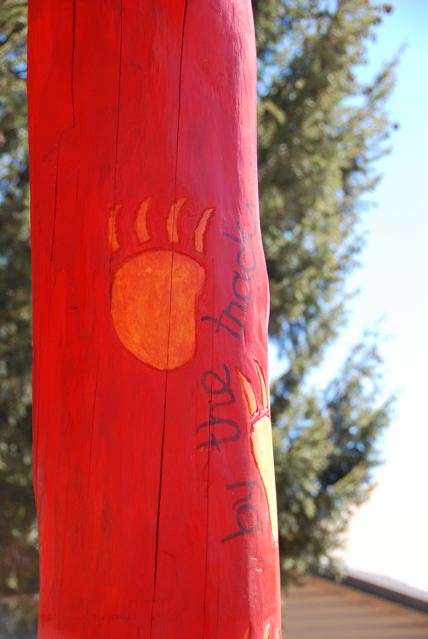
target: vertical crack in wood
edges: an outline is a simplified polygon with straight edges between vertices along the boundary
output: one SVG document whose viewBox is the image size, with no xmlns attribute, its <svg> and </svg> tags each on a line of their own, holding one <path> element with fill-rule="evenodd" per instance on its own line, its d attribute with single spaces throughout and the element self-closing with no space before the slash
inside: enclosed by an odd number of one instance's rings
<svg viewBox="0 0 428 639">
<path fill-rule="evenodd" d="M 56 227 L 57 209 L 58 199 L 58 192 L 59 170 L 59 157 L 61 145 L 61 136 L 57 152 L 56 165 L 55 177 L 54 192 L 54 205 L 52 227 L 51 234 L 50 257 L 50 263 L 52 267 L 53 258 Z"/>
<path fill-rule="evenodd" d="M 203 612 L 203 622 L 202 639 L 206 636 L 207 603 L 208 573 L 209 547 L 210 518 L 209 516 L 210 494 L 211 461 L 212 445 L 209 445 L 207 452 L 208 457 L 207 464 L 207 475 L 206 498 L 206 527 L 205 538 L 204 585 Z M 215 329 L 213 325 L 211 335 L 211 358 L 210 369 L 213 370 L 214 366 L 214 347 Z M 212 416 L 210 411 L 208 434 L 208 441 L 211 442 L 212 436 Z M 210 396 L 210 407 L 212 406 L 213 400 L 213 389 L 211 383 Z M 212 305 L 215 310 L 215 294 L 213 294 Z"/>
<path fill-rule="evenodd" d="M 94 433 L 94 426 L 96 411 L 96 406 L 98 389 L 99 381 L 99 361 L 97 364 L 95 375 L 95 380 L 93 396 L 92 408 L 91 412 L 90 433 L 89 441 L 90 441 L 89 455 L 88 468 L 87 487 L 86 492 L 86 506 L 88 507 L 89 500 L 90 480 L 91 475 L 92 471 L 93 447 Z"/>
<path fill-rule="evenodd" d="M 117 203 L 117 179 L 118 159 L 119 137 L 120 113 L 121 100 L 122 82 L 122 60 L 123 38 L 123 0 L 120 0 L 119 25 L 119 50 L 118 73 L 118 91 L 117 104 L 116 127 L 115 159 L 114 162 L 114 187 L 113 194 L 115 206 Z"/>
<path fill-rule="evenodd" d="M 75 50 L 76 28 L 76 0 L 73 0 L 72 25 L 72 36 L 71 59 L 71 95 L 72 117 L 72 127 L 74 128 L 76 123 L 75 118 L 75 54 Z"/>
<path fill-rule="evenodd" d="M 152 637 L 157 584 L 160 526 L 161 505 L 162 501 L 163 477 L 164 453 L 165 442 L 168 388 L 168 370 L 171 329 L 172 294 L 173 284 L 174 250 L 174 244 L 171 240 L 171 258 L 170 277 L 169 310 L 168 329 L 166 355 L 165 383 L 163 409 L 163 418 L 161 442 L 160 457 L 159 482 L 158 492 L 156 526 L 154 568 L 152 603 L 150 621 L 150 639 Z M 185 0 L 184 5 L 181 34 L 178 89 L 177 122 L 175 170 L 174 175 L 174 202 L 177 197 L 178 158 L 179 148 L 180 124 L 181 110 L 181 93 L 183 62 L 184 41 L 185 27 L 189 0 Z M 173 227 L 175 224 L 175 219 L 173 219 Z M 174 211 L 174 218 L 177 212 Z"/>
</svg>

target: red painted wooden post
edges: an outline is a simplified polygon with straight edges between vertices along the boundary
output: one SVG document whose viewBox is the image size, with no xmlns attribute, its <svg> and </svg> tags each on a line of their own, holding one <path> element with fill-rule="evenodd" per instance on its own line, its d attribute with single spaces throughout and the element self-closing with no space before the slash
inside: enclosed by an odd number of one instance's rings
<svg viewBox="0 0 428 639">
<path fill-rule="evenodd" d="M 29 0 L 29 101 L 34 297 L 34 479 L 40 531 L 41 592 L 39 639 L 128 639 L 278 639 L 280 632 L 277 526 L 269 412 L 266 356 L 268 288 L 259 227 L 256 163 L 255 50 L 250 0 Z"/>
</svg>

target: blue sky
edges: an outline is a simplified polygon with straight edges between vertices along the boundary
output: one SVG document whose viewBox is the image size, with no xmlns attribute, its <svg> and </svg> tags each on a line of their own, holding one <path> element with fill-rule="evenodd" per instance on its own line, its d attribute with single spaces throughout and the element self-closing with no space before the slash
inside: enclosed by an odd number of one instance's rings
<svg viewBox="0 0 428 639">
<path fill-rule="evenodd" d="M 378 30 L 378 38 L 369 48 L 369 70 L 375 72 L 398 51 L 401 45 L 406 45 L 398 71 L 396 88 L 389 102 L 391 117 L 401 125 L 392 140 L 392 153 L 377 164 L 384 178 L 370 199 L 376 204 L 365 214 L 364 225 L 367 231 L 367 243 L 361 256 L 362 266 L 349 279 L 349 290 L 359 289 L 360 293 L 350 305 L 350 321 L 339 340 L 328 352 L 324 366 L 314 377 L 314 382 L 322 384 L 336 373 L 350 346 L 358 340 L 366 328 L 378 325 L 382 334 L 381 351 L 385 360 L 385 393 L 399 391 L 393 423 L 381 442 L 385 464 L 375 473 L 378 484 L 368 503 L 357 512 L 351 524 L 349 537 L 344 554 L 347 564 L 352 568 L 389 577 L 428 591 L 428 421 L 426 403 L 428 392 L 428 140 L 428 84 L 426 70 L 428 59 L 428 0 L 397 0 L 392 3 L 395 9 Z M 272 357 L 272 373 L 278 372 L 278 364 Z"/>
<path fill-rule="evenodd" d="M 350 285 L 361 290 L 359 297 L 354 301 L 349 329 L 341 342 L 351 339 L 364 327 L 383 317 L 380 330 L 387 338 L 380 347 L 385 359 L 385 388 L 399 392 L 393 424 L 383 440 L 384 466 L 376 473 L 379 484 L 368 503 L 354 518 L 345 556 L 350 566 L 397 579 L 428 591 L 428 554 L 426 549 L 428 536 L 428 421 L 426 405 L 428 390 L 427 364 L 428 360 L 428 137 L 428 83 L 426 79 L 428 10 L 427 0 L 396 0 L 394 12 L 379 30 L 379 38 L 370 49 L 370 67 L 376 68 L 393 54 L 402 43 L 406 45 L 398 72 L 397 85 L 389 104 L 390 113 L 401 127 L 392 140 L 393 152 L 379 163 L 384 177 L 373 197 L 378 206 L 367 215 L 368 242 L 362 257 L 363 266 L 351 279 Z M 334 352 L 328 366 L 334 365 Z"/>
</svg>

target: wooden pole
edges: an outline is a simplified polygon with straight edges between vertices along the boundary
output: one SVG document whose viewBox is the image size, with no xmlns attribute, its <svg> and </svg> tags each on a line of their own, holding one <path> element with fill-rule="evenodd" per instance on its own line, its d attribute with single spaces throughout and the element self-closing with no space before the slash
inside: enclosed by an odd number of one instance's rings
<svg viewBox="0 0 428 639">
<path fill-rule="evenodd" d="M 34 315 L 34 480 L 40 532 L 41 592 L 38 638 L 227 639 L 280 638 L 277 526 L 267 376 L 267 325 L 268 289 L 259 225 L 256 158 L 256 59 L 250 0 L 29 0 L 29 103 Z"/>
</svg>

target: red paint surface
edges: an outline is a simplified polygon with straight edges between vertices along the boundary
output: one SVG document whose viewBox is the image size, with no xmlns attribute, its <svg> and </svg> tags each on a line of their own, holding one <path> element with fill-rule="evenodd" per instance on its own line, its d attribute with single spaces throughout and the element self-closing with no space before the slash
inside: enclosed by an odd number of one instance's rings
<svg viewBox="0 0 428 639">
<path fill-rule="evenodd" d="M 255 80 L 257 71 L 250 0 L 29 0 L 29 96 L 34 302 L 34 479 L 40 531 L 41 594 L 39 639 L 77 638 L 190 639 L 259 639 L 280 637 L 278 557 L 269 478 L 268 408 L 265 391 L 268 289 L 259 228 L 256 164 Z"/>
</svg>

